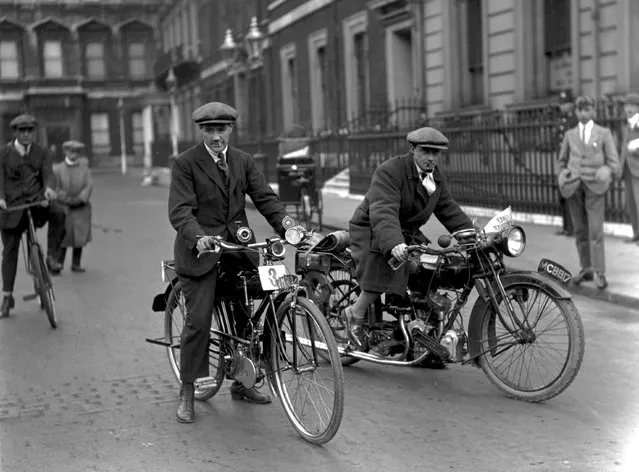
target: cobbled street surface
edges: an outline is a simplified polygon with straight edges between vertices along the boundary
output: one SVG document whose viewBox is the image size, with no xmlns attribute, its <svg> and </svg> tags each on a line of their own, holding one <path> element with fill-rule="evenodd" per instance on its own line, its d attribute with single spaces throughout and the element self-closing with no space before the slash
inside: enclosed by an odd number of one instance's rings
<svg viewBox="0 0 639 472">
<path fill-rule="evenodd" d="M 174 421 L 179 388 L 170 370 L 164 348 L 146 343 L 145 338 L 163 336 L 163 315 L 149 310 L 153 296 L 164 289 L 160 273 L 160 260 L 172 257 L 173 232 L 166 219 L 166 188 L 142 188 L 136 178 L 105 174 L 95 176 L 94 207 L 94 240 L 87 249 L 84 262 L 89 272 L 79 275 L 66 270 L 55 281 L 60 327 L 52 331 L 35 302 L 21 302 L 32 286 L 21 265 L 15 296 L 17 305 L 10 318 L 0 320 L 0 467 L 1 472 L 150 471 L 328 471 L 332 472 L 417 471 L 592 471 L 637 472 L 639 463 L 639 312 L 582 298 L 575 299 L 586 330 L 586 354 L 579 377 L 562 395 L 543 404 L 528 404 L 505 398 L 477 368 L 453 365 L 444 370 L 381 367 L 362 362 L 345 369 L 346 402 L 343 423 L 334 440 L 321 448 L 303 442 L 290 426 L 278 401 L 263 406 L 231 401 L 227 384 L 214 399 L 196 405 L 196 423 L 187 426 Z M 259 239 L 273 234 L 258 215 L 250 213 Z"/>
</svg>

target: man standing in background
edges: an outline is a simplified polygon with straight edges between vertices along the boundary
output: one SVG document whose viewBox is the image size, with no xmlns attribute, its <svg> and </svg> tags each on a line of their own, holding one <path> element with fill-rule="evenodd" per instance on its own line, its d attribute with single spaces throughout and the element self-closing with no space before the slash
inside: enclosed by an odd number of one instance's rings
<svg viewBox="0 0 639 472">
<path fill-rule="evenodd" d="M 624 108 L 627 119 L 627 126 L 623 126 L 622 133 L 621 162 L 622 176 L 624 183 L 626 195 L 628 211 L 633 232 L 632 237 L 625 240 L 626 243 L 635 243 L 639 245 L 639 94 L 635 93 L 628 93 L 624 100 Z"/>
<path fill-rule="evenodd" d="M 573 280 L 576 285 L 596 278 L 596 285 L 601 291 L 608 286 L 605 274 L 604 232 L 605 196 L 614 177 L 620 177 L 621 169 L 615 142 L 610 129 L 594 124 L 595 110 L 595 102 L 592 97 L 580 96 L 575 102 L 578 125 L 567 131 L 562 142 L 558 160 L 558 183 L 562 196 L 567 199 L 575 230 L 577 248 L 581 267 L 581 271 Z"/>
<path fill-rule="evenodd" d="M 557 119 L 558 123 L 556 127 L 558 141 L 557 141 L 559 148 L 566 132 L 577 124 L 577 120 L 574 113 L 574 109 L 573 96 L 571 90 L 565 90 L 560 93 L 559 97 L 558 112 Z M 560 204 L 562 210 L 563 224 L 562 229 L 554 233 L 557 235 L 573 236 L 574 232 L 572 217 L 570 213 L 567 200 L 558 191 Z"/>
</svg>

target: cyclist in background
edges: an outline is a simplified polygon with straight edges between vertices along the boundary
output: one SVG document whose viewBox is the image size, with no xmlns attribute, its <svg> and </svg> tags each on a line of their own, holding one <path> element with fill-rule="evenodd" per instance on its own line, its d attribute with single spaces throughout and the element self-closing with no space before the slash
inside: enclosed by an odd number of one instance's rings
<svg viewBox="0 0 639 472">
<path fill-rule="evenodd" d="M 51 274 L 59 274 L 61 267 L 56 259 L 65 231 L 65 214 L 62 208 L 54 202 L 56 198 L 55 181 L 49 152 L 33 141 L 38 121 L 32 115 L 22 114 L 12 120 L 10 124 L 16 138 L 0 150 L 0 209 L 4 210 L 11 207 L 44 199 L 48 202 L 41 207 L 33 207 L 32 213 L 36 227 L 42 227 L 48 221 L 47 264 Z M 0 232 L 3 244 L 2 265 L 3 298 L 0 308 L 0 317 L 8 317 L 10 311 L 15 305 L 13 291 L 17 269 L 20 242 L 23 232 L 28 228 L 28 220 L 26 210 L 10 212 L 0 211 Z"/>
</svg>

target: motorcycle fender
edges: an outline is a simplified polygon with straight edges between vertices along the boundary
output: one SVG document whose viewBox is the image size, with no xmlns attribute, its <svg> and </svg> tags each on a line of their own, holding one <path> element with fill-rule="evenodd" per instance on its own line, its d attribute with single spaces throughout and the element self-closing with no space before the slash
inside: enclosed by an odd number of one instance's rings
<svg viewBox="0 0 639 472">
<path fill-rule="evenodd" d="M 532 271 L 517 271 L 502 275 L 501 280 L 505 289 L 517 283 L 525 282 L 543 289 L 556 299 L 572 299 L 571 295 L 566 289 L 547 277 Z M 479 367 L 477 356 L 481 353 L 481 320 L 482 315 L 491 304 L 490 300 L 486 301 L 482 297 L 478 297 L 474 305 L 469 318 L 468 329 L 468 348 L 470 357 L 473 359 L 473 365 Z M 492 284 L 492 289 L 494 293 L 499 293 L 499 289 L 495 280 Z"/>
<path fill-rule="evenodd" d="M 177 276 L 166 286 L 165 292 L 157 294 L 154 298 L 152 304 L 152 312 L 164 312 L 166 309 L 166 305 L 171 290 L 175 283 L 177 283 Z"/>
</svg>

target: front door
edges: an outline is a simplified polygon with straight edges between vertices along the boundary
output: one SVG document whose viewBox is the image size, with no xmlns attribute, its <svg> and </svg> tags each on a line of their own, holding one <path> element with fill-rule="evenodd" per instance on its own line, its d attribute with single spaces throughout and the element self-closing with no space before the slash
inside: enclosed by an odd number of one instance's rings
<svg viewBox="0 0 639 472">
<path fill-rule="evenodd" d="M 51 154 L 53 162 L 61 162 L 64 158 L 64 153 L 62 149 L 62 144 L 66 141 L 70 140 L 70 127 L 68 126 L 48 125 L 46 128 L 47 146 Z"/>
</svg>

